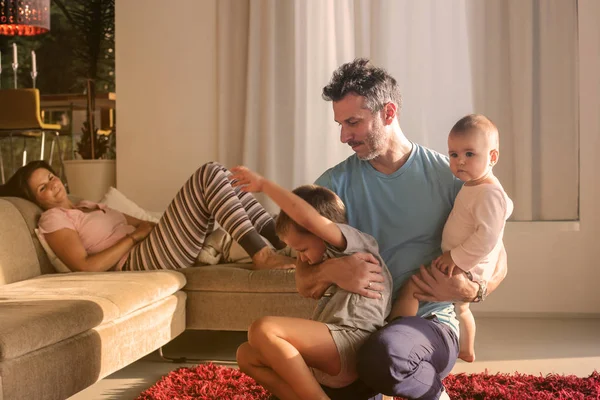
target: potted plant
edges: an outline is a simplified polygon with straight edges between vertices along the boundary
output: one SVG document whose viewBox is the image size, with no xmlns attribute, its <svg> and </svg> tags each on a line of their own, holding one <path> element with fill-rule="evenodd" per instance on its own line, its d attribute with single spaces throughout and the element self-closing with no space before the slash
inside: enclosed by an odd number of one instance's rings
<svg viewBox="0 0 600 400">
<path fill-rule="evenodd" d="M 109 71 L 114 65 L 114 0 L 72 0 L 66 3 L 61 0 L 53 0 L 61 10 L 79 39 L 74 50 L 77 71 L 79 71 L 80 83 L 85 83 L 86 101 L 86 118 L 81 129 L 81 138 L 76 147 L 77 159 L 65 161 L 65 171 L 70 193 L 76 196 L 96 201 L 100 199 L 110 186 L 116 186 L 116 169 L 114 157 L 114 149 L 115 139 L 110 140 L 106 134 L 115 135 L 114 128 L 111 132 L 99 130 L 95 122 L 96 85 L 100 82 L 105 90 L 110 90 L 114 85 L 114 72 Z"/>
<path fill-rule="evenodd" d="M 114 154 L 115 138 L 116 132 L 114 126 L 109 130 L 99 130 L 95 122 L 95 88 L 94 83 L 91 79 L 87 82 L 86 105 L 86 118 L 83 124 L 81 138 L 76 147 L 76 152 L 80 158 L 72 160 L 66 160 L 64 164 L 70 194 L 95 201 L 99 201 L 111 186 L 116 186 L 116 166 Z"/>
</svg>

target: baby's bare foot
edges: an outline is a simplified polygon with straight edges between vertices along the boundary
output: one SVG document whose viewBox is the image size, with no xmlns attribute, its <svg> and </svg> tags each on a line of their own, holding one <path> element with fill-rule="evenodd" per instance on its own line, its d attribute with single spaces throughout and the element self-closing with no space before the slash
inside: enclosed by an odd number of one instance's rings
<svg viewBox="0 0 600 400">
<path fill-rule="evenodd" d="M 288 269 L 295 268 L 295 259 L 290 257 L 285 256 L 278 254 L 272 249 L 266 246 L 255 254 L 252 258 L 255 269 Z"/>
</svg>

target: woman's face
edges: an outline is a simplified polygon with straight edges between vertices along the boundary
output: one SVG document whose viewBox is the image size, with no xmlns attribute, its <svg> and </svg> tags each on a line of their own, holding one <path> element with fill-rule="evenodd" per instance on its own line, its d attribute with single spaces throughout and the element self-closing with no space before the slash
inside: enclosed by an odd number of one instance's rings
<svg viewBox="0 0 600 400">
<path fill-rule="evenodd" d="M 39 168 L 33 172 L 28 181 L 28 185 L 38 204 L 42 208 L 46 210 L 59 206 L 63 206 L 68 199 L 65 188 L 60 179 L 45 168 Z"/>
</svg>

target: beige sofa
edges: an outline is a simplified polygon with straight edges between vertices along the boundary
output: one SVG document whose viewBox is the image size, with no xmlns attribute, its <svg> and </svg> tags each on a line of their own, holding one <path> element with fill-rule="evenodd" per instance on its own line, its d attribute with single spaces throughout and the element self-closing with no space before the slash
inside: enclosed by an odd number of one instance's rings
<svg viewBox="0 0 600 400">
<path fill-rule="evenodd" d="M 29 201 L 13 198 L 0 198 L 0 400 L 65 399 L 115 371 L 161 347 L 186 329 L 209 330 L 245 330 L 254 319 L 264 315 L 309 316 L 314 306 L 314 301 L 300 297 L 296 292 L 293 271 L 251 271 L 247 265 L 224 265 L 195 267 L 178 272 L 167 271 L 86 273 L 56 274 L 34 233 L 41 210 Z"/>
</svg>

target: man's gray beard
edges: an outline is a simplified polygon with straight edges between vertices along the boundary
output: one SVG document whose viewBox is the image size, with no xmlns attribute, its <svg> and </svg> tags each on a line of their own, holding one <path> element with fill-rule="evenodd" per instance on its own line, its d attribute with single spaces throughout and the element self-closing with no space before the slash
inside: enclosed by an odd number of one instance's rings
<svg viewBox="0 0 600 400">
<path fill-rule="evenodd" d="M 385 138 L 383 132 L 374 132 L 366 138 L 365 143 L 369 150 L 367 154 L 363 156 L 358 156 L 360 160 L 367 161 L 373 160 L 382 154 L 385 143 Z"/>
<path fill-rule="evenodd" d="M 369 161 L 374 159 L 379 156 L 378 152 L 375 150 L 373 150 L 367 154 L 363 156 L 359 156 L 357 155 L 360 160 L 365 161 Z"/>
</svg>

